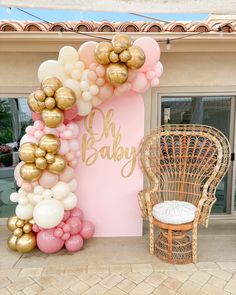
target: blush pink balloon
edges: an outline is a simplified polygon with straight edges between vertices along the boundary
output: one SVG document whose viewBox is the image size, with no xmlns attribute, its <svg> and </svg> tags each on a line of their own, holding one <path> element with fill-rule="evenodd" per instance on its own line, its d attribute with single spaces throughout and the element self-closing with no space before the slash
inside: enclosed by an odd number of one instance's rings
<svg viewBox="0 0 236 295">
<path fill-rule="evenodd" d="M 64 116 L 65 120 L 69 121 L 73 120 L 76 116 L 78 112 L 78 110 L 77 105 L 74 105 L 71 109 L 67 110 L 64 111 Z"/>
<path fill-rule="evenodd" d="M 79 141 L 77 139 L 73 139 L 69 141 L 69 146 L 71 151 L 77 151 L 79 148 Z"/>
<path fill-rule="evenodd" d="M 70 215 L 73 216 L 78 217 L 82 222 L 83 219 L 83 215 L 84 217 L 83 212 L 79 207 L 76 207 L 74 208 L 70 211 Z"/>
<path fill-rule="evenodd" d="M 75 153 L 74 152 L 70 152 L 65 155 L 65 156 L 68 161 L 72 161 L 75 157 Z"/>
<path fill-rule="evenodd" d="M 44 133 L 42 130 L 36 130 L 34 134 L 35 138 L 39 140 L 43 137 Z"/>
<path fill-rule="evenodd" d="M 21 145 L 27 142 L 29 142 L 37 144 L 38 142 L 38 140 L 34 137 L 27 134 L 26 134 L 21 138 L 20 145 Z"/>
<path fill-rule="evenodd" d="M 59 180 L 65 182 L 69 182 L 74 178 L 75 174 L 74 169 L 68 166 L 63 170 L 64 171 L 60 174 L 59 175 Z"/>
<path fill-rule="evenodd" d="M 94 234 L 95 230 L 95 228 L 92 222 L 85 220 L 82 223 L 82 230 L 80 231 L 80 235 L 86 240 L 91 238 Z"/>
<path fill-rule="evenodd" d="M 25 130 L 26 133 L 30 136 L 34 136 L 35 132 L 35 130 L 34 126 L 27 126 Z"/>
<path fill-rule="evenodd" d="M 43 130 L 43 129 L 45 126 L 43 122 L 39 120 L 38 120 L 34 122 L 34 125 L 35 129 L 39 130 Z"/>
<path fill-rule="evenodd" d="M 18 163 L 15 168 L 14 173 L 14 177 L 16 181 L 20 178 L 20 169 L 24 163 L 23 161 L 22 161 Z"/>
<path fill-rule="evenodd" d="M 69 165 L 74 168 L 77 166 L 77 160 L 76 159 L 74 160 L 69 162 Z"/>
<path fill-rule="evenodd" d="M 153 78 L 155 79 L 152 79 L 151 83 L 151 87 L 157 87 L 159 84 L 159 79 L 157 78 Z"/>
<path fill-rule="evenodd" d="M 99 88 L 98 98 L 103 101 L 108 99 L 112 97 L 114 92 L 114 90 L 112 86 L 108 83 L 105 84 Z"/>
<path fill-rule="evenodd" d="M 21 177 L 17 179 L 17 186 L 20 187 L 21 187 L 24 182 L 22 178 Z"/>
<path fill-rule="evenodd" d="M 63 230 L 61 228 L 57 228 L 53 230 L 55 231 L 53 233 L 56 238 L 61 238 L 63 234 Z"/>
<path fill-rule="evenodd" d="M 39 233 L 40 229 L 38 225 L 37 224 L 33 224 L 32 229 L 33 231 L 37 233 L 38 231 Z"/>
<path fill-rule="evenodd" d="M 96 81 L 96 85 L 100 87 L 104 85 L 105 83 L 105 79 L 103 78 L 97 78 Z"/>
<path fill-rule="evenodd" d="M 40 231 L 37 235 L 37 245 L 40 250 L 45 253 L 55 253 L 59 251 L 63 246 L 64 245 L 64 241 L 62 239 L 58 238 L 55 237 L 53 233 L 55 231 L 52 229 L 48 229 L 50 230 L 44 230 Z"/>
<path fill-rule="evenodd" d="M 64 213 L 63 221 L 66 221 L 70 216 L 70 211 L 69 210 L 65 210 Z"/>
<path fill-rule="evenodd" d="M 80 232 L 81 228 L 82 228 L 82 224 L 80 219 L 79 217 L 71 216 L 66 222 L 67 225 L 70 225 L 70 234 L 74 235 Z"/>
<path fill-rule="evenodd" d="M 97 65 L 96 61 L 95 63 L 90 64 L 89 68 L 91 71 L 95 71 L 97 66 Z"/>
<path fill-rule="evenodd" d="M 77 115 L 74 119 L 75 122 L 78 122 L 84 119 L 84 116 Z"/>
<path fill-rule="evenodd" d="M 66 223 L 67 224 L 64 224 L 62 228 L 64 232 L 65 233 L 69 233 L 71 231 L 71 227 L 70 224 Z"/>
<path fill-rule="evenodd" d="M 82 237 L 78 234 L 73 236 L 72 236 L 65 242 L 65 246 L 68 251 L 73 252 L 79 251 L 83 246 L 83 241 Z"/>
<path fill-rule="evenodd" d="M 59 154 L 64 155 L 68 153 L 69 151 L 69 144 L 67 140 L 61 140 L 61 146 L 60 144 Z"/>
<path fill-rule="evenodd" d="M 33 188 L 39 185 L 39 182 L 37 181 L 33 181 L 35 182 L 31 182 L 31 184 Z"/>
<path fill-rule="evenodd" d="M 58 175 L 51 173 L 46 170 L 44 170 L 44 173 L 43 171 L 42 175 L 39 180 L 39 184 L 43 187 L 45 188 L 49 188 L 49 189 L 53 187 L 59 180 L 59 179 Z"/>
<path fill-rule="evenodd" d="M 162 75 L 163 71 L 163 66 L 161 62 L 159 61 L 155 67 L 154 68 L 156 74 L 158 78 Z"/>
<path fill-rule="evenodd" d="M 32 112 L 32 115 L 31 116 L 33 121 L 41 120 L 41 114 L 39 113 Z"/>
<path fill-rule="evenodd" d="M 94 71 L 90 70 L 88 73 L 88 79 L 93 83 L 96 81 L 97 77 L 96 73 Z"/>
<path fill-rule="evenodd" d="M 80 47 L 78 51 L 79 59 L 80 60 L 84 63 L 86 68 L 89 68 L 90 64 L 95 63 L 96 63 L 95 54 L 94 55 L 95 47 L 96 47 L 98 43 L 94 41 L 90 41 L 83 43 Z"/>
<path fill-rule="evenodd" d="M 27 182 L 23 183 L 21 187 L 24 191 L 28 193 L 32 192 L 33 189 L 31 184 L 29 183 L 25 183 Z"/>
<path fill-rule="evenodd" d="M 137 71 L 141 72 L 145 72 L 152 68 L 158 61 L 160 57 L 160 48 L 158 44 L 153 38 L 149 37 L 142 37 L 135 40 L 134 45 L 137 46 L 138 46 L 144 51 L 145 55 L 145 62 L 143 66 Z"/>
<path fill-rule="evenodd" d="M 68 233 L 64 233 L 61 238 L 61 239 L 65 241 L 69 239 L 70 237 L 70 233 L 66 232 Z"/>
<path fill-rule="evenodd" d="M 55 128 L 50 128 L 45 126 L 43 130 L 45 134 L 53 134 L 57 136 L 58 134 L 58 130 Z"/>
<path fill-rule="evenodd" d="M 141 93 L 143 90 L 148 84 L 147 78 L 146 77 L 144 73 L 138 73 L 136 77 L 131 83 L 132 90 L 137 91 L 135 92 Z"/>
</svg>

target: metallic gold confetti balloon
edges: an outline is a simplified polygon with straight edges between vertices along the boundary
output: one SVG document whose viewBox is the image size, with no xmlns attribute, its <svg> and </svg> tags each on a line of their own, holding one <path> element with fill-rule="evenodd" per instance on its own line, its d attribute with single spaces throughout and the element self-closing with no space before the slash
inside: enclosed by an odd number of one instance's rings
<svg viewBox="0 0 236 295">
<path fill-rule="evenodd" d="M 110 61 L 114 63 L 118 62 L 119 60 L 119 55 L 113 51 L 111 51 L 109 57 Z"/>
<path fill-rule="evenodd" d="M 128 49 L 132 44 L 132 41 L 129 35 L 123 34 L 116 34 L 112 39 L 112 43 L 114 50 L 116 53 L 120 53 L 124 50 Z"/>
<path fill-rule="evenodd" d="M 119 55 L 119 57 L 120 61 L 125 63 L 131 58 L 131 54 L 130 54 L 129 50 L 126 50 L 122 51 Z"/>
<path fill-rule="evenodd" d="M 118 85 L 122 84 L 126 82 L 128 78 L 128 70 L 126 66 L 124 64 L 120 63 L 116 63 L 112 64 L 109 64 L 106 71 L 106 76 L 111 85 Z"/>
<path fill-rule="evenodd" d="M 32 230 L 32 225 L 28 223 L 24 225 L 23 230 L 24 233 L 30 233 Z"/>
<path fill-rule="evenodd" d="M 51 153 L 47 153 L 45 157 L 45 158 L 48 164 L 49 163 L 50 164 L 54 162 L 55 160 L 55 156 Z"/>
<path fill-rule="evenodd" d="M 21 160 L 27 163 L 33 163 L 35 160 L 35 151 L 37 147 L 34 143 L 29 143 L 29 142 L 21 145 L 18 152 Z"/>
<path fill-rule="evenodd" d="M 8 241 L 7 243 L 9 248 L 14 251 L 16 251 L 16 244 L 18 237 L 13 234 L 9 236 Z"/>
<path fill-rule="evenodd" d="M 52 153 L 53 154 L 57 153 L 60 147 L 60 142 L 59 138 L 56 135 L 52 134 L 47 134 L 43 136 L 39 142 L 39 147 L 44 150 L 48 153 Z"/>
<path fill-rule="evenodd" d="M 18 217 L 15 215 L 10 217 L 9 217 L 7 221 L 7 226 L 9 230 L 10 231 L 14 231 L 17 227 L 16 222 L 18 221 Z"/>
<path fill-rule="evenodd" d="M 37 168 L 35 164 L 31 163 L 26 163 L 22 165 L 20 169 L 20 176 L 26 181 L 35 181 L 39 179 L 41 175 L 41 170 Z"/>
<path fill-rule="evenodd" d="M 22 219 L 18 219 L 17 223 L 16 221 L 16 225 L 18 228 L 22 228 L 24 225 L 24 221 Z"/>
<path fill-rule="evenodd" d="M 111 43 L 107 42 L 102 42 L 98 44 L 97 45 L 95 49 L 95 57 L 98 63 L 103 64 L 101 65 L 109 64 L 110 62 L 110 58 L 109 60 L 110 53 L 113 49 L 113 47 Z"/>
<path fill-rule="evenodd" d="M 37 89 L 34 93 L 34 95 L 35 99 L 41 102 L 44 102 L 46 98 L 46 96 L 43 90 L 41 89 Z"/>
<path fill-rule="evenodd" d="M 23 233 L 23 232 L 22 228 L 16 228 L 13 233 L 16 237 L 21 237 Z"/>
<path fill-rule="evenodd" d="M 45 79 L 44 79 L 41 84 L 42 88 L 46 94 L 46 95 L 50 97 L 53 96 L 54 96 L 55 91 L 62 86 L 62 84 L 60 80 L 58 78 L 54 77 L 49 77 Z"/>
<path fill-rule="evenodd" d="M 36 238 L 34 233 L 30 232 L 31 233 L 26 233 L 21 236 L 21 237 L 17 239 L 16 244 L 16 250 L 19 252 L 23 253 L 27 253 L 33 250 L 36 246 Z"/>
<path fill-rule="evenodd" d="M 46 169 L 47 165 L 47 162 L 45 158 L 43 157 L 38 157 L 35 162 L 36 167 L 41 170 L 42 170 Z"/>
<path fill-rule="evenodd" d="M 47 169 L 48 171 L 53 173 L 55 174 L 59 174 L 64 170 L 66 166 L 66 162 L 63 156 L 59 155 L 55 155 L 55 159 L 53 163 L 52 164 L 48 164 Z"/>
<path fill-rule="evenodd" d="M 129 49 L 129 54 L 130 52 L 131 57 L 126 63 L 127 67 L 131 69 L 139 69 L 144 64 L 145 60 L 145 54 L 143 50 L 139 47 L 135 46 L 131 46 Z"/>
<path fill-rule="evenodd" d="M 34 93 L 31 93 L 27 101 L 28 105 L 31 110 L 31 111 L 35 112 L 40 113 L 44 110 L 45 106 L 44 102 L 41 102 L 37 100 L 34 96 Z"/>
<path fill-rule="evenodd" d="M 56 106 L 56 102 L 54 98 L 52 97 L 47 97 L 45 100 L 45 107 L 50 110 L 54 108 Z"/>
<path fill-rule="evenodd" d="M 42 112 L 42 118 L 46 126 L 50 128 L 55 128 L 59 126 L 64 121 L 64 117 L 63 113 L 60 109 L 56 108 L 55 108 L 51 110 L 45 109 Z"/>
<path fill-rule="evenodd" d="M 35 152 L 35 156 L 38 157 L 44 157 L 46 155 L 46 151 L 38 147 L 39 148 L 36 148 Z"/>
<path fill-rule="evenodd" d="M 57 107 L 63 110 L 67 110 L 71 108 L 75 104 L 76 100 L 76 97 L 74 93 L 70 88 L 66 87 L 60 87 L 55 93 L 55 98 L 57 105 Z"/>
</svg>

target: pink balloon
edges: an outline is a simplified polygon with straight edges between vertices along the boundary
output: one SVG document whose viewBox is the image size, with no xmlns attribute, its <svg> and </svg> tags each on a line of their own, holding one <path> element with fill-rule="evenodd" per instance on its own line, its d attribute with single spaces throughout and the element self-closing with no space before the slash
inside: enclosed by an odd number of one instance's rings
<svg viewBox="0 0 236 295">
<path fill-rule="evenodd" d="M 14 177 L 16 181 L 20 178 L 20 170 L 21 166 L 25 163 L 22 161 L 18 163 L 15 168 L 14 173 Z"/>
<path fill-rule="evenodd" d="M 44 126 L 45 126 L 43 122 L 39 120 L 38 120 L 34 122 L 34 125 L 35 129 L 39 130 L 43 130 Z"/>
<path fill-rule="evenodd" d="M 128 82 L 130 82 L 135 79 L 138 73 L 137 70 L 130 70 L 129 68 L 128 73 Z"/>
<path fill-rule="evenodd" d="M 100 65 L 99 64 L 96 68 L 96 73 L 98 77 L 104 77 L 106 72 L 106 70 L 104 66 Z"/>
<path fill-rule="evenodd" d="M 39 185 L 39 182 L 37 181 L 33 181 L 35 182 L 31 182 L 31 184 L 34 188 L 35 187 Z"/>
<path fill-rule="evenodd" d="M 146 77 L 144 73 L 138 73 L 135 79 L 131 82 L 132 86 L 132 90 L 133 90 L 139 93 L 143 92 L 143 90 L 148 84 L 148 82 Z"/>
<path fill-rule="evenodd" d="M 17 179 L 17 186 L 21 187 L 22 186 L 24 182 L 22 178 L 21 177 Z"/>
<path fill-rule="evenodd" d="M 59 179 L 58 175 L 51 173 L 46 170 L 44 170 L 44 173 L 43 171 L 42 175 L 39 180 L 39 184 L 43 187 L 45 188 L 49 188 L 49 189 L 53 187 L 59 180 Z"/>
<path fill-rule="evenodd" d="M 92 63 L 96 63 L 95 54 L 94 55 L 95 47 L 96 47 L 98 43 L 94 41 L 90 41 L 83 43 L 80 47 L 78 51 L 79 56 L 79 60 L 80 60 L 84 63 L 86 68 L 88 68 Z"/>
<path fill-rule="evenodd" d="M 69 239 L 70 237 L 70 233 L 66 232 L 68 233 L 64 233 L 61 238 L 61 239 L 65 241 Z"/>
<path fill-rule="evenodd" d="M 68 130 L 63 131 L 63 138 L 68 140 L 72 139 L 72 131 L 67 129 Z"/>
<path fill-rule="evenodd" d="M 70 234 L 74 235 L 75 234 L 79 233 L 82 227 L 82 225 L 81 221 L 79 217 L 78 217 L 73 216 L 69 218 L 66 222 L 67 225 L 70 225 Z"/>
<path fill-rule="evenodd" d="M 34 134 L 35 138 L 39 140 L 43 137 L 44 133 L 42 130 L 36 130 Z"/>
<path fill-rule="evenodd" d="M 59 175 L 59 180 L 65 182 L 69 182 L 74 178 L 75 174 L 74 169 L 68 166 L 63 170 L 64 171 L 60 174 Z"/>
<path fill-rule="evenodd" d="M 71 236 L 65 243 L 65 246 L 68 251 L 73 252 L 79 251 L 83 246 L 83 241 L 82 237 L 78 234 L 78 235 Z"/>
<path fill-rule="evenodd" d="M 77 115 L 74 120 L 76 122 L 78 122 L 84 119 L 84 116 Z"/>
<path fill-rule="evenodd" d="M 32 116 L 31 114 L 32 118 L 33 121 L 41 120 L 41 114 L 39 113 L 32 112 Z"/>
<path fill-rule="evenodd" d="M 95 229 L 95 228 L 92 222 L 85 220 L 82 223 L 82 230 L 80 231 L 80 235 L 86 240 L 91 238 L 93 236 Z"/>
<path fill-rule="evenodd" d="M 105 83 L 105 79 L 103 78 L 97 78 L 96 81 L 96 85 L 99 86 L 99 87 L 104 85 Z"/>
<path fill-rule="evenodd" d="M 69 141 L 70 150 L 73 151 L 77 151 L 79 148 L 79 143 L 78 139 L 73 139 Z"/>
<path fill-rule="evenodd" d="M 157 64 L 154 68 L 155 72 L 158 78 L 162 75 L 163 71 L 163 66 L 161 62 L 159 60 Z"/>
<path fill-rule="evenodd" d="M 27 134 L 26 134 L 21 138 L 20 145 L 21 145 L 27 142 L 29 142 L 37 144 L 38 142 L 38 140 L 34 137 Z"/>
<path fill-rule="evenodd" d="M 108 99 L 112 97 L 113 95 L 113 91 L 114 93 L 113 87 L 108 83 L 105 84 L 99 88 L 98 98 L 103 101 Z"/>
<path fill-rule="evenodd" d="M 75 157 L 75 153 L 74 152 L 70 152 L 65 155 L 65 156 L 68 161 L 72 161 Z"/>
<path fill-rule="evenodd" d="M 97 66 L 97 65 L 96 61 L 95 63 L 90 64 L 89 68 L 91 71 L 95 71 Z"/>
<path fill-rule="evenodd" d="M 77 166 L 77 160 L 76 159 L 74 160 L 69 162 L 69 165 L 74 168 Z"/>
<path fill-rule="evenodd" d="M 159 79 L 157 78 L 153 78 L 155 79 L 152 79 L 151 83 L 151 87 L 157 87 L 159 84 Z"/>
<path fill-rule="evenodd" d="M 146 75 L 146 76 L 148 80 L 153 80 L 151 79 L 155 78 L 156 74 L 155 71 L 151 70 L 147 72 Z"/>
<path fill-rule="evenodd" d="M 66 129 L 66 128 L 65 124 L 60 124 L 59 127 L 56 128 L 57 131 L 62 132 Z"/>
<path fill-rule="evenodd" d="M 78 207 L 73 208 L 70 212 L 70 215 L 73 216 L 78 217 L 82 222 L 83 218 L 83 211 Z"/>
<path fill-rule="evenodd" d="M 43 130 L 45 134 L 53 134 L 57 136 L 58 134 L 58 130 L 55 128 L 50 128 L 45 126 Z"/>
<path fill-rule="evenodd" d="M 88 73 L 88 79 L 93 83 L 96 81 L 97 77 L 96 73 L 94 71 L 90 70 Z"/>
<path fill-rule="evenodd" d="M 134 43 L 135 46 L 138 46 L 144 51 L 145 55 L 145 62 L 143 66 L 137 71 L 141 72 L 145 72 L 152 68 L 158 61 L 160 57 L 160 48 L 158 44 L 153 38 L 149 37 L 140 37 L 142 38 L 138 38 Z"/>
<path fill-rule="evenodd" d="M 60 144 L 59 154 L 64 155 L 68 153 L 69 151 L 69 144 L 67 140 L 61 140 L 61 146 Z"/>
<path fill-rule="evenodd" d="M 66 223 L 67 224 L 64 224 L 62 228 L 64 232 L 65 233 L 69 233 L 71 231 L 71 227 L 70 224 Z"/>
<path fill-rule="evenodd" d="M 28 193 L 32 192 L 33 189 L 31 184 L 29 183 L 25 183 L 27 182 L 23 183 L 21 187 L 24 191 Z"/>
<path fill-rule="evenodd" d="M 34 136 L 35 130 L 34 126 L 27 126 L 25 130 L 26 133 L 30 136 Z"/>
<path fill-rule="evenodd" d="M 37 245 L 40 250 L 45 253 L 55 253 L 59 251 L 63 246 L 64 245 L 64 241 L 62 239 L 58 238 L 55 237 L 53 233 L 55 231 L 52 229 L 48 229 L 50 230 L 44 230 L 40 231 L 37 235 Z"/>
<path fill-rule="evenodd" d="M 63 221 L 66 221 L 70 216 L 70 211 L 69 210 L 65 210 L 64 213 Z"/>
<path fill-rule="evenodd" d="M 63 234 L 63 230 L 61 228 L 57 228 L 53 230 L 55 231 L 53 233 L 56 238 L 61 238 Z"/>
<path fill-rule="evenodd" d="M 64 116 L 65 120 L 69 120 L 67 121 L 73 120 L 76 116 L 78 112 L 78 110 L 77 105 L 74 105 L 71 109 L 67 110 L 64 111 Z"/>
<path fill-rule="evenodd" d="M 33 224 L 32 229 L 34 232 L 39 232 L 40 230 L 39 226 L 37 224 Z"/>
</svg>

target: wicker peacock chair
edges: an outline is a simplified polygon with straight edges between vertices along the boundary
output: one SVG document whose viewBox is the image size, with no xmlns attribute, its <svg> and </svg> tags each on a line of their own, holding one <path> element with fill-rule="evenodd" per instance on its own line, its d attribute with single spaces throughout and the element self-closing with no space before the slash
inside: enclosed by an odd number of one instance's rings
<svg viewBox="0 0 236 295">
<path fill-rule="evenodd" d="M 154 245 L 158 257 L 172 263 L 181 263 L 196 262 L 197 258 L 197 233 L 198 223 L 208 227 L 209 217 L 212 207 L 216 200 L 215 193 L 218 185 L 228 170 L 230 162 L 230 146 L 226 137 L 218 130 L 210 126 L 198 125 L 163 125 L 158 129 L 153 131 L 143 139 L 141 146 L 141 166 L 150 183 L 150 187 L 141 191 L 138 195 L 139 203 L 143 218 L 149 219 L 150 231 L 150 253 L 154 255 Z M 195 209 L 192 219 L 182 223 L 168 222 L 159 219 L 154 213 L 154 208 L 158 205 L 173 203 L 165 201 L 178 201 L 176 203 L 181 203 L 186 202 Z M 180 260 L 174 258 L 173 248 L 178 245 L 178 241 L 186 241 L 185 232 L 192 230 L 192 243 L 190 240 L 190 260 L 183 256 Z M 160 229 L 159 242 L 157 248 L 154 239 L 154 224 Z M 161 249 L 163 244 L 164 238 L 166 241 L 166 249 Z"/>
</svg>

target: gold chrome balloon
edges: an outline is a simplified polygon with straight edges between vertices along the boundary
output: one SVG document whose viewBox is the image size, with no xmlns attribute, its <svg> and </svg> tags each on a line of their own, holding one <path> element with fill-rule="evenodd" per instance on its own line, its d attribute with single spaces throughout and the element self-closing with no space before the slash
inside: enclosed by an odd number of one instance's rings
<svg viewBox="0 0 236 295">
<path fill-rule="evenodd" d="M 20 176 L 26 181 L 35 181 L 39 179 L 41 175 L 41 170 L 37 168 L 35 164 L 30 163 L 26 163 L 22 165 L 20 169 Z"/>
<path fill-rule="evenodd" d="M 145 60 L 145 54 L 141 48 L 136 46 L 132 46 L 129 48 L 129 52 L 131 56 L 131 57 L 126 63 L 127 67 L 131 69 L 139 69 L 144 64 Z"/>
<path fill-rule="evenodd" d="M 56 106 L 56 102 L 54 98 L 52 97 L 47 97 L 45 100 L 45 107 L 50 110 L 54 108 Z"/>
<path fill-rule="evenodd" d="M 62 84 L 60 80 L 58 78 L 54 77 L 49 77 L 45 79 L 44 79 L 41 84 L 42 88 L 46 94 L 46 95 L 50 97 L 54 95 L 55 91 L 62 86 Z"/>
<path fill-rule="evenodd" d="M 36 158 L 35 164 L 38 169 L 42 170 L 46 169 L 47 165 L 47 162 L 45 158 L 43 157 L 40 157 Z"/>
<path fill-rule="evenodd" d="M 126 66 L 124 64 L 120 63 L 116 63 L 112 64 L 109 64 L 106 70 L 106 76 L 111 85 L 118 85 L 122 84 L 126 82 L 128 78 L 128 70 Z"/>
<path fill-rule="evenodd" d="M 57 107 L 63 110 L 67 110 L 71 108 L 75 103 L 76 101 L 76 97 L 74 93 L 70 88 L 66 87 L 62 87 L 58 89 L 57 89 L 55 93 L 55 100 L 57 104 Z"/>
<path fill-rule="evenodd" d="M 27 143 L 22 144 L 19 149 L 18 153 L 21 160 L 27 163 L 33 163 L 35 160 L 35 154 L 36 144 L 27 142 Z"/>
<path fill-rule="evenodd" d="M 112 43 L 115 53 L 120 53 L 124 50 L 128 49 L 132 44 L 132 41 L 129 35 L 123 34 L 116 34 L 112 39 Z"/>
<path fill-rule="evenodd" d="M 9 236 L 8 240 L 7 244 L 8 242 L 8 247 L 12 250 L 16 251 L 16 244 L 18 237 L 13 234 Z"/>
<path fill-rule="evenodd" d="M 44 157 L 46 155 L 46 151 L 38 147 L 39 148 L 36 148 L 35 152 L 35 156 L 38 157 Z"/>
<path fill-rule="evenodd" d="M 21 237 L 23 233 L 23 232 L 22 228 L 16 228 L 13 233 L 16 237 Z"/>
<path fill-rule="evenodd" d="M 10 231 L 14 231 L 17 227 L 16 222 L 18 221 L 18 217 L 15 215 L 10 217 L 9 217 L 7 221 L 7 226 L 9 230 Z"/>
<path fill-rule="evenodd" d="M 34 93 L 34 95 L 35 99 L 41 102 L 44 102 L 46 98 L 46 96 L 43 90 L 41 89 L 37 89 Z"/>
<path fill-rule="evenodd" d="M 55 159 L 53 163 L 52 164 L 48 164 L 47 169 L 50 173 L 51 172 L 55 174 L 58 174 L 62 172 L 64 169 L 66 165 L 66 162 L 63 156 L 59 155 L 55 155 Z"/>
<path fill-rule="evenodd" d="M 60 109 L 56 108 L 55 108 L 51 110 L 46 109 L 42 111 L 42 118 L 46 126 L 51 128 L 55 128 L 59 126 L 64 121 L 64 117 L 63 113 Z"/>
<path fill-rule="evenodd" d="M 51 153 L 47 153 L 45 157 L 45 158 L 48 164 L 49 163 L 50 164 L 54 162 L 55 160 L 55 156 Z"/>
<path fill-rule="evenodd" d="M 131 54 L 130 54 L 129 50 L 126 50 L 122 51 L 119 55 L 119 57 L 120 61 L 125 63 L 131 58 Z"/>
<path fill-rule="evenodd" d="M 17 239 L 16 244 L 16 250 L 19 252 L 23 253 L 27 253 L 33 250 L 36 246 L 36 238 L 34 233 L 30 232 L 31 233 L 26 233 L 21 236 L 21 237 Z"/>
<path fill-rule="evenodd" d="M 53 154 L 57 153 L 60 147 L 60 141 L 59 139 L 56 135 L 52 134 L 46 134 L 40 139 L 39 143 L 39 147 L 44 150 L 48 153 L 53 153 Z"/>
<path fill-rule="evenodd" d="M 110 62 L 109 56 L 111 51 L 113 50 L 113 47 L 111 43 L 107 42 L 102 42 L 98 44 L 97 45 L 95 49 L 95 57 L 98 63 L 103 64 L 101 65 L 109 64 Z"/>
<path fill-rule="evenodd" d="M 119 60 L 119 55 L 113 51 L 111 51 L 109 57 L 110 61 L 114 63 L 118 62 Z"/>
<path fill-rule="evenodd" d="M 35 99 L 34 94 L 35 93 L 31 93 L 27 101 L 28 105 L 31 110 L 31 111 L 35 112 L 40 113 L 44 110 L 45 106 L 44 102 L 41 102 Z"/>
<path fill-rule="evenodd" d="M 24 225 L 24 221 L 20 219 L 18 219 L 16 223 L 16 225 L 18 228 L 22 228 Z"/>
<path fill-rule="evenodd" d="M 29 222 L 29 224 L 33 225 L 35 223 L 34 220 L 35 219 L 31 219 L 27 222 Z"/>
<path fill-rule="evenodd" d="M 23 230 L 24 233 L 30 233 L 32 230 L 32 225 L 28 223 L 24 225 Z"/>
</svg>

